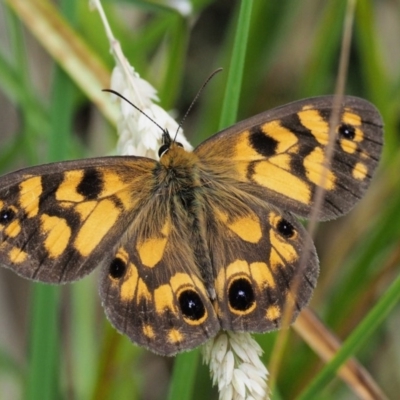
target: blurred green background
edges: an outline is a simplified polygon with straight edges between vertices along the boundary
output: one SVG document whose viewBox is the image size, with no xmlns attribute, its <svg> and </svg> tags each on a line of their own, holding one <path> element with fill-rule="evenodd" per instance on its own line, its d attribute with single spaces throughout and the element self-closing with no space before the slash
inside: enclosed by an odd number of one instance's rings
<svg viewBox="0 0 400 400">
<path fill-rule="evenodd" d="M 112 110 L 107 115 L 108 99 L 100 90 L 108 87 L 108 78 L 114 64 L 98 13 L 90 12 L 87 1 L 60 1 L 53 10 L 46 1 L 31 0 L 32 9 L 25 15 L 18 12 L 20 1 L 0 3 L 0 172 L 5 173 L 20 167 L 51 161 L 114 153 L 117 139 Z M 41 285 L 23 280 L 6 269 L 0 269 L 0 397 L 6 399 L 147 399 L 164 399 L 174 382 L 172 377 L 174 360 L 156 356 L 133 345 L 113 330 L 105 319 L 97 293 L 97 273 L 75 284 L 59 288 L 37 289 Z M 357 5 L 345 93 L 366 98 L 378 107 L 385 122 L 385 146 L 379 170 L 366 196 L 349 215 L 320 225 L 315 239 L 321 263 L 321 277 L 310 306 L 340 339 L 345 340 L 389 289 L 399 276 L 400 254 L 400 2 L 395 0 L 360 0 Z M 207 76 L 217 67 L 225 70 L 212 80 L 182 126 L 187 137 L 194 146 L 217 131 L 228 73 L 240 2 L 200 0 L 174 2 L 190 12 L 178 12 L 171 1 L 121 1 L 103 1 L 110 24 L 128 59 L 138 72 L 158 89 L 161 105 L 174 113 L 179 121 Z M 253 4 L 237 120 L 301 98 L 334 93 L 346 4 L 344 0 L 258 1 Z M 355 355 L 389 398 L 396 398 L 400 390 L 400 305 L 392 303 L 382 306 L 383 320 L 376 326 L 369 324 L 371 332 Z M 298 334 L 291 330 L 273 398 L 294 399 L 313 382 L 323 364 Z M 61 34 L 66 25 L 73 47 L 78 43 L 85 46 L 78 65 L 67 72 L 60 68 L 72 56 L 61 45 L 59 57 L 50 54 L 43 47 L 47 37 L 33 36 L 31 25 L 45 28 L 47 21 Z M 211 387 L 208 369 L 195 357 L 197 369 L 193 369 L 189 391 L 182 398 L 197 399 L 218 398 L 216 389 Z M 352 399 L 356 396 L 339 378 L 333 378 L 316 399 Z M 265 351 L 263 359 L 268 366 L 277 333 L 256 336 Z M 87 72 L 98 80 L 94 84 L 84 77 Z M 50 350 L 49 358 L 41 357 Z"/>
</svg>

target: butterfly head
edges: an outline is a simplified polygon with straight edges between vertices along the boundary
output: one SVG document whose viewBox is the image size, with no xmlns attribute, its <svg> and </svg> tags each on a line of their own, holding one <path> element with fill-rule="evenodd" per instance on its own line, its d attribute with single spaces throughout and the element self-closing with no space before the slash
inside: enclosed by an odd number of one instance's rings
<svg viewBox="0 0 400 400">
<path fill-rule="evenodd" d="M 170 137 L 168 130 L 164 130 L 162 136 L 162 140 L 163 142 L 158 151 L 158 154 L 160 159 L 165 155 L 170 152 L 171 149 L 178 149 L 179 153 L 179 149 L 183 150 L 183 146 L 182 144 L 171 139 L 171 135 Z"/>
</svg>

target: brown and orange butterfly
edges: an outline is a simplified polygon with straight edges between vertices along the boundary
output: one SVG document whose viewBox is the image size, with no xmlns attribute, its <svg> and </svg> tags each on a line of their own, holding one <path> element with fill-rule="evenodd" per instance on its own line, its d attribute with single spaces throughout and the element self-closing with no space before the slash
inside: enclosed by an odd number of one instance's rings
<svg viewBox="0 0 400 400">
<path fill-rule="evenodd" d="M 265 332 L 281 327 L 284 306 L 291 304 L 292 321 L 308 302 L 316 284 L 319 268 L 316 252 L 313 245 L 295 293 L 290 289 L 299 266 L 308 233 L 292 214 L 308 218 L 313 207 L 315 192 L 325 174 L 325 195 L 319 218 L 329 220 L 345 213 L 363 196 L 380 158 L 383 136 L 381 117 L 373 105 L 359 98 L 345 97 L 342 102 L 330 170 L 326 170 L 324 159 L 328 142 L 329 120 L 333 107 L 333 96 L 298 101 L 254 116 L 216 134 L 201 144 L 192 152 L 188 152 L 165 131 L 159 152 L 160 160 L 132 156 L 106 157 L 49 164 L 20 170 L 0 177 L 0 262 L 24 277 L 43 282 L 60 284 L 82 278 L 98 266 L 102 268 L 100 294 L 107 316 L 115 327 L 136 343 L 160 354 L 169 355 L 198 346 L 221 330 Z"/>
</svg>

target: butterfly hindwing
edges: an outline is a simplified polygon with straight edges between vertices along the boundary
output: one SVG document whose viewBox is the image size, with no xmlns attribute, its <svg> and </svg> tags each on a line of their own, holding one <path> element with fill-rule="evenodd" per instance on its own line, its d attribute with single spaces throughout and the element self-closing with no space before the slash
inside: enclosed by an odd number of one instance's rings
<svg viewBox="0 0 400 400">
<path fill-rule="evenodd" d="M 0 190 L 0 261 L 22 276 L 44 282 L 57 283 L 75 280 L 88 274 L 108 255 L 104 249 L 111 248 L 117 241 L 132 217 L 132 211 L 140 200 L 140 196 L 134 194 L 149 180 L 155 161 L 137 158 L 106 157 L 101 158 L 50 164 L 17 171 L 2 178 Z"/>
<path fill-rule="evenodd" d="M 154 218 L 149 225 L 148 212 L 140 213 L 125 233 L 118 246 L 111 261 L 102 271 L 100 294 L 108 318 L 119 331 L 125 334 L 134 342 L 162 355 L 172 355 L 180 351 L 193 348 L 203 343 L 218 332 L 220 325 L 214 310 L 199 264 L 199 256 L 195 257 L 193 244 L 198 235 L 190 229 L 192 223 L 187 212 L 178 204 L 178 211 L 174 206 L 174 199 L 166 196 L 161 204 L 156 197 L 150 198 L 147 207 L 155 213 Z"/>
<path fill-rule="evenodd" d="M 289 305 L 287 311 L 292 313 L 290 320 L 294 320 L 302 308 L 308 304 L 318 276 L 319 267 L 315 249 L 304 228 L 293 216 L 280 210 L 267 202 L 261 200 L 247 192 L 243 192 L 236 187 L 224 190 L 217 186 L 213 188 L 211 182 L 204 193 L 205 214 L 209 217 L 206 221 L 208 250 L 212 258 L 214 285 L 216 293 L 215 307 L 223 329 L 236 331 L 264 332 L 280 328 L 285 308 Z M 215 176 L 214 183 L 219 181 Z"/>
<path fill-rule="evenodd" d="M 325 190 L 325 198 L 319 215 L 321 219 L 333 218 L 346 212 L 360 199 L 368 186 L 379 160 L 382 146 L 382 121 L 379 113 L 373 105 L 362 99 L 348 96 L 344 97 L 339 115 L 339 123 L 335 130 L 337 134 L 335 141 L 331 166 L 328 170 L 323 165 L 329 139 L 329 120 L 332 113 L 334 96 L 327 96 L 302 100 L 265 112 L 241 122 L 216 134 L 195 149 L 197 155 L 213 165 L 214 169 L 220 168 L 221 164 L 225 166 L 225 174 L 238 181 L 252 184 L 251 190 L 259 192 L 259 196 L 280 207 L 304 217 L 308 217 L 312 208 L 316 186 L 322 186 Z M 322 182 L 321 176 L 323 172 L 327 178 Z"/>
</svg>

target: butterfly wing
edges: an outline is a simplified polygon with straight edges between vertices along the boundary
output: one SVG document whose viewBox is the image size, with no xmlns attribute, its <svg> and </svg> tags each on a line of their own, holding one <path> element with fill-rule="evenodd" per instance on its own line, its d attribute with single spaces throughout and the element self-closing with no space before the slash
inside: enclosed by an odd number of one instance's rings
<svg viewBox="0 0 400 400">
<path fill-rule="evenodd" d="M 282 211 L 270 204 L 261 200 L 247 192 L 243 192 L 235 185 L 225 189 L 211 184 L 207 187 L 207 239 L 214 269 L 214 286 L 216 290 L 216 311 L 223 329 L 237 331 L 264 332 L 276 329 L 281 326 L 285 308 L 292 316 L 286 321 L 293 321 L 303 307 L 307 305 L 315 287 L 319 271 L 318 261 L 315 248 L 303 226 L 290 214 Z"/>
<path fill-rule="evenodd" d="M 24 169 L 4 176 L 0 178 L 0 262 L 24 277 L 44 282 L 57 283 L 72 281 L 82 277 L 90 272 L 104 260 L 113 255 L 103 249 L 112 249 L 129 224 L 134 215 L 134 211 L 146 196 L 145 190 L 156 164 L 153 160 L 134 157 L 106 157 L 75 161 L 62 162 Z"/>
<path fill-rule="evenodd" d="M 328 96 L 301 100 L 254 116 L 218 133 L 198 146 L 194 151 L 205 164 L 204 168 L 237 181 L 250 184 L 247 189 L 277 206 L 305 217 L 309 215 L 314 203 L 314 195 L 317 187 L 322 186 L 326 191 L 319 217 L 323 219 L 333 218 L 346 212 L 361 198 L 369 183 L 379 161 L 383 140 L 382 119 L 374 106 L 365 100 L 348 96 L 343 99 L 340 112 L 331 166 L 328 171 L 324 166 L 324 159 L 327 149 L 330 117 L 332 113 L 334 96 Z M 322 183 L 321 174 L 327 177 Z"/>
<path fill-rule="evenodd" d="M 190 216 L 182 206 L 167 196 L 163 196 L 161 201 L 155 194 L 142 209 L 128 229 L 115 250 L 113 258 L 103 270 L 101 280 L 100 293 L 107 316 L 115 327 L 130 338 L 134 342 L 159 354 L 171 356 L 180 351 L 195 348 L 217 333 L 221 328 L 215 313 L 207 288 L 200 272 L 198 259 L 195 255 L 195 232 L 189 227 L 193 226 Z"/>
</svg>

